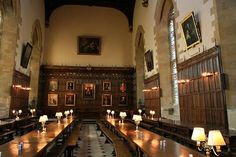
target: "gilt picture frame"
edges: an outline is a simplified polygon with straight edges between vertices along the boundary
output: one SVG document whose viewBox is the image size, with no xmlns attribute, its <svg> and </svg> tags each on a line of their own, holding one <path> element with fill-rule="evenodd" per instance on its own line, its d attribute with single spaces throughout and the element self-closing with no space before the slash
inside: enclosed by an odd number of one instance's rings
<svg viewBox="0 0 236 157">
<path fill-rule="evenodd" d="M 58 80 L 50 80 L 49 83 L 49 91 L 57 91 L 58 89 Z"/>
<path fill-rule="evenodd" d="M 75 82 L 73 81 L 66 81 L 66 90 L 74 90 L 75 88 Z"/>
<path fill-rule="evenodd" d="M 81 55 L 100 55 L 101 47 L 101 38 L 97 36 L 78 36 L 78 54 Z"/>
<path fill-rule="evenodd" d="M 66 93 L 65 96 L 65 106 L 75 106 L 76 94 L 72 93 Z"/>
<path fill-rule="evenodd" d="M 57 106 L 58 104 L 58 94 L 50 93 L 48 95 L 48 106 Z"/>
<path fill-rule="evenodd" d="M 96 85 L 93 83 L 83 83 L 82 87 L 82 91 L 83 99 L 88 100 L 94 100 L 95 99 Z"/>
<path fill-rule="evenodd" d="M 108 91 L 106 92 L 111 91 L 111 82 L 109 81 L 104 81 L 103 84 L 103 91 Z"/>
<path fill-rule="evenodd" d="M 128 102 L 128 98 L 127 94 L 123 94 L 119 96 L 119 106 L 127 106 Z"/>
<path fill-rule="evenodd" d="M 188 49 L 201 42 L 200 33 L 199 28 L 198 30 L 197 24 L 195 20 L 195 17 L 193 12 L 192 12 L 186 16 L 181 22 L 181 24 L 183 35 L 187 49 Z"/>
<path fill-rule="evenodd" d="M 112 106 L 112 94 L 109 94 L 105 93 L 107 94 L 102 94 L 102 106 Z"/>
</svg>

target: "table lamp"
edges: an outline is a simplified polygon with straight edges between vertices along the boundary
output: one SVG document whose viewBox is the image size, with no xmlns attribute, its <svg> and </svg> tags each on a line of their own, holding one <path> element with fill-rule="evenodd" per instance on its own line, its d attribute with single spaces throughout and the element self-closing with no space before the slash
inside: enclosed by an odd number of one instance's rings
<svg viewBox="0 0 236 157">
<path fill-rule="evenodd" d="M 55 116 L 56 116 L 58 120 L 58 124 L 60 124 L 60 120 L 62 116 L 62 112 L 56 112 Z"/>
<path fill-rule="evenodd" d="M 44 116 L 40 116 L 39 121 L 42 125 L 42 133 L 46 133 L 46 129 L 45 124 L 47 120 L 48 122 L 48 118 L 47 115 L 42 115 Z"/>
<path fill-rule="evenodd" d="M 124 119 L 127 115 L 126 112 L 120 112 L 120 114 L 119 114 L 122 120 L 122 125 L 124 120 Z"/>
<path fill-rule="evenodd" d="M 213 153 L 217 156 L 219 156 L 221 151 L 220 147 L 226 144 L 222 135 L 220 131 L 221 130 L 210 130 L 208 136 L 208 138 L 206 137 L 204 128 L 196 127 L 195 127 L 193 131 L 191 139 L 197 142 L 197 146 L 199 151 L 205 151 L 208 156 L 213 150 Z M 216 151 L 215 149 L 216 147 Z"/>
<path fill-rule="evenodd" d="M 139 122 L 143 120 L 142 119 L 141 115 L 133 115 L 133 118 L 132 118 L 134 121 L 136 125 L 136 130 L 135 130 L 137 133 L 138 129 L 138 125 L 141 123 Z"/>
</svg>

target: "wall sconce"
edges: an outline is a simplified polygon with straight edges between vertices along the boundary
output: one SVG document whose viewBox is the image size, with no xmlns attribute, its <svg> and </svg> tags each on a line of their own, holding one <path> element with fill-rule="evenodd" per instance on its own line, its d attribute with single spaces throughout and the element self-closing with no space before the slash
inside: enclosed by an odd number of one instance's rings
<svg viewBox="0 0 236 157">
<path fill-rule="evenodd" d="M 32 89 L 29 87 L 23 87 L 22 85 L 16 84 L 18 85 L 13 85 L 12 84 L 13 88 L 18 88 L 24 90 L 28 90 L 28 91 Z"/>
<path fill-rule="evenodd" d="M 203 72 L 201 75 L 204 77 L 209 77 L 215 75 L 219 74 L 217 73 L 219 72 Z"/>
<path fill-rule="evenodd" d="M 197 142 L 197 146 L 199 151 L 205 151 L 208 156 L 213 150 L 213 153 L 217 156 L 219 156 L 221 151 L 220 146 L 226 145 L 226 144 L 222 135 L 220 131 L 221 130 L 210 130 L 208 136 L 208 138 L 206 137 L 204 128 L 196 127 L 195 127 L 193 131 L 191 139 Z M 215 149 L 216 147 L 216 151 Z"/>
<path fill-rule="evenodd" d="M 148 7 L 148 0 L 143 0 L 142 5 L 144 7 Z"/>
<path fill-rule="evenodd" d="M 190 80 L 188 79 L 183 79 L 176 81 L 180 84 L 184 84 L 190 82 Z"/>
</svg>

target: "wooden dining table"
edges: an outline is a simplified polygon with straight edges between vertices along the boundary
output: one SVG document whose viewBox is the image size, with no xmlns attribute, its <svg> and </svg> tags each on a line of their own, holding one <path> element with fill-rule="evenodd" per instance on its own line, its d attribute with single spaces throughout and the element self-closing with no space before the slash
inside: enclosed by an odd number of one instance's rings
<svg viewBox="0 0 236 157">
<path fill-rule="evenodd" d="M 133 142 L 143 154 L 145 154 L 150 157 L 204 157 L 205 155 L 198 152 L 172 140 L 145 129 L 140 127 L 139 128 L 137 132 L 136 130 L 136 126 L 133 124 L 129 122 L 125 121 L 123 124 L 119 122 L 121 120 L 117 119 L 113 119 L 111 118 L 106 120 L 109 124 L 112 127 L 122 135 L 122 137 L 126 138 L 128 140 Z"/>
<path fill-rule="evenodd" d="M 70 118 L 71 119 L 64 120 L 59 125 L 56 121 L 50 122 L 50 123 L 46 125 L 46 133 L 42 133 L 42 132 L 38 130 L 34 130 L 22 136 L 18 136 L 16 137 L 11 141 L 2 145 L 0 145 L 0 150 L 2 157 L 39 157 L 44 156 L 48 149 L 52 146 L 56 139 L 57 139 L 71 126 L 74 121 L 74 119 Z M 19 152 L 18 146 L 20 142 L 23 142 L 23 149 Z"/>
</svg>

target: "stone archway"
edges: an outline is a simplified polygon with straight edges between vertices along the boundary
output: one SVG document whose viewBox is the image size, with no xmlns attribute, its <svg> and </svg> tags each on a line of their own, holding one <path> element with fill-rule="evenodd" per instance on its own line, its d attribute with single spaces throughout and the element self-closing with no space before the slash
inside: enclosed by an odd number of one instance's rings
<svg viewBox="0 0 236 157">
<path fill-rule="evenodd" d="M 143 37 L 145 32 L 142 26 L 139 26 L 136 33 L 135 42 L 135 52 L 136 70 L 136 83 L 137 101 L 137 105 L 141 99 L 143 103 L 144 97 L 143 91 L 144 87 L 144 79 L 145 75 L 144 66 L 144 55 L 145 51 L 144 46 L 144 37 Z M 137 107 L 139 107 L 138 105 Z"/>
<path fill-rule="evenodd" d="M 35 20 L 34 25 L 33 23 L 32 31 L 31 35 L 33 48 L 30 62 L 29 66 L 30 74 L 30 87 L 31 89 L 29 93 L 29 104 L 32 105 L 36 105 L 31 103 L 37 103 L 38 93 L 38 89 L 39 73 L 41 56 L 42 44 L 42 34 L 41 30 L 40 21 L 39 20 Z"/>
<path fill-rule="evenodd" d="M 169 38 L 169 32 L 168 28 L 169 16 L 170 10 L 175 6 L 172 0 L 161 0 L 159 4 L 157 5 L 156 10 L 155 17 L 156 25 L 155 29 L 157 49 L 157 57 L 159 68 L 160 84 L 161 90 L 162 88 L 161 106 L 162 112 L 161 110 L 162 116 L 171 119 L 175 119 L 175 118 L 179 119 L 179 106 L 174 106 L 172 89 L 171 76 L 170 57 Z M 174 109 L 174 112 L 169 112 L 169 111 Z M 173 115 L 178 114 L 177 117 Z"/>
<path fill-rule="evenodd" d="M 15 65 L 15 60 L 17 44 L 17 38 L 19 34 L 19 27 L 18 27 L 21 21 L 20 10 L 20 1 L 18 0 L 14 0 L 10 1 L 0 0 L 1 18 L 1 25 L 0 52 L 0 75 L 1 73 L 0 82 L 0 87 L 1 85 L 0 92 L 0 118 L 5 118 L 9 117 L 10 104 L 11 100 L 11 92 L 13 73 Z"/>
</svg>

